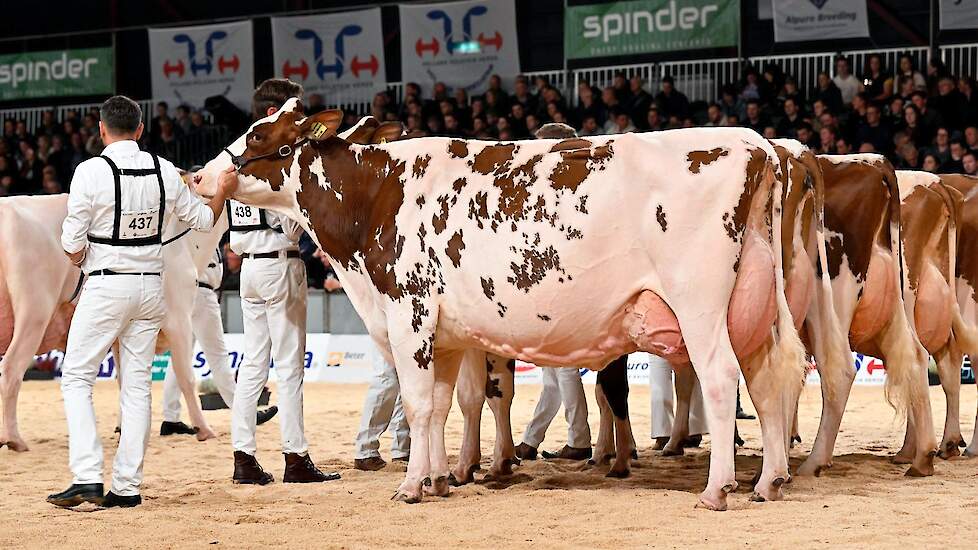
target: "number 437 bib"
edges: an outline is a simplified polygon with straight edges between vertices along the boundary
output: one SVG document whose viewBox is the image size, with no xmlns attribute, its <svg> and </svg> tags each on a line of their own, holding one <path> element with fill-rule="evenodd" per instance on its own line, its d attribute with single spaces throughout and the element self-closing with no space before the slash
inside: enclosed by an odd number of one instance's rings
<svg viewBox="0 0 978 550">
<path fill-rule="evenodd" d="M 159 217 L 160 213 L 159 208 L 155 208 L 141 211 L 122 212 L 119 221 L 119 234 L 121 239 L 134 239 L 154 237 L 157 235 L 159 228 Z"/>
</svg>

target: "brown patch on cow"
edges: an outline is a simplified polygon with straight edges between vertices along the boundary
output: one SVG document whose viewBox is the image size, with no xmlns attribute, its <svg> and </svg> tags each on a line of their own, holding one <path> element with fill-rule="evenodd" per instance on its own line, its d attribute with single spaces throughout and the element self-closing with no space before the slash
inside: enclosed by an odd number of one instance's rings
<svg viewBox="0 0 978 550">
<path fill-rule="evenodd" d="M 559 255 L 553 246 L 549 246 L 542 250 L 535 249 L 522 249 L 522 260 L 520 264 L 512 262 L 510 267 L 514 275 L 507 278 L 508 282 L 527 293 L 533 286 L 541 283 L 549 272 L 553 271 L 566 274 L 560 263 Z M 558 279 L 563 283 L 563 278 Z"/>
<path fill-rule="evenodd" d="M 493 379 L 491 375 L 494 371 L 492 361 L 487 355 L 486 360 L 486 365 L 487 377 L 485 393 L 488 399 L 497 398 L 502 398 L 503 394 L 499 387 L 500 381 L 499 379 Z"/>
<path fill-rule="evenodd" d="M 494 282 L 492 278 L 480 278 L 481 283 L 483 291 L 486 297 L 491 300 L 495 297 L 494 287 Z"/>
<path fill-rule="evenodd" d="M 722 218 L 724 228 L 731 239 L 736 243 L 740 243 L 747 224 L 752 202 L 755 194 L 762 183 L 767 172 L 769 159 L 766 153 L 760 149 L 752 149 L 750 153 L 750 157 L 746 167 L 744 189 L 739 199 L 732 212 L 725 212 Z M 737 270 L 738 265 L 736 263 L 733 269 Z"/>
<path fill-rule="evenodd" d="M 496 171 L 497 176 L 494 181 L 494 185 L 500 190 L 497 212 L 493 219 L 497 222 L 501 222 L 505 219 L 511 220 L 515 230 L 515 221 L 526 218 L 528 213 L 527 202 L 530 196 L 530 187 L 536 180 L 535 167 L 543 158 L 542 153 L 532 157 L 524 163 L 511 171 L 506 172 Z"/>
<path fill-rule="evenodd" d="M 948 264 L 947 260 L 948 250 L 947 226 L 951 212 L 940 192 L 924 187 L 917 187 L 902 201 L 901 214 L 901 224 L 907 270 L 907 280 L 912 290 L 916 290 L 921 275 L 929 259 L 938 267 L 946 278 Z"/>
<path fill-rule="evenodd" d="M 461 252 L 465 247 L 461 230 L 455 232 L 449 241 L 445 253 L 451 260 L 455 268 L 460 268 Z"/>
<path fill-rule="evenodd" d="M 432 360 L 432 345 L 429 340 L 425 340 L 420 348 L 415 353 L 413 357 L 418 365 L 418 368 L 427 370 L 431 364 Z"/>
<path fill-rule="evenodd" d="M 573 194 L 594 169 L 604 170 L 607 161 L 614 157 L 613 140 L 609 140 L 606 144 L 590 149 L 581 149 L 569 151 L 560 151 L 561 159 L 551 173 L 550 180 L 553 188 L 559 190 L 568 188 Z"/>
<path fill-rule="evenodd" d="M 424 157 L 420 156 L 416 157 L 413 167 L 412 174 L 414 178 L 422 178 L 425 174 L 431 160 L 431 155 L 427 153 Z"/>
<path fill-rule="evenodd" d="M 507 305 L 506 307 L 502 302 L 497 302 L 496 304 L 498 309 L 497 310 L 498 313 L 501 318 L 505 317 L 505 314 L 508 309 Z"/>
<path fill-rule="evenodd" d="M 416 204 L 417 204 L 419 208 L 423 207 L 426 202 L 426 200 L 424 196 L 423 195 L 419 195 L 416 200 Z"/>
<path fill-rule="evenodd" d="M 722 147 L 718 147 L 708 151 L 692 151 L 687 154 L 687 160 L 690 164 L 689 171 L 694 174 L 698 174 L 702 166 L 711 164 L 721 157 L 729 155 L 729 150 Z"/>
<path fill-rule="evenodd" d="M 456 179 L 453 183 L 453 191 L 457 194 L 461 193 L 462 189 L 463 189 L 467 182 L 464 176 Z"/>
<path fill-rule="evenodd" d="M 517 145 L 512 143 L 507 144 L 497 144 L 487 146 L 474 157 L 473 161 L 470 161 L 473 170 L 481 174 L 486 175 L 493 173 L 500 174 L 509 169 L 509 165 L 513 158 Z"/>
<path fill-rule="evenodd" d="M 454 158 L 465 158 L 468 154 L 468 148 L 466 142 L 462 140 L 451 140 L 448 146 L 448 153 Z"/>
<path fill-rule="evenodd" d="M 589 196 L 587 195 L 583 195 L 579 197 L 579 203 L 576 209 L 583 214 L 587 214 L 588 212 L 586 204 Z"/>
<path fill-rule="evenodd" d="M 468 217 L 476 221 L 479 229 L 483 229 L 484 225 L 483 221 L 487 221 L 489 218 L 488 207 L 488 196 L 486 192 L 478 191 L 473 199 L 470 199 Z"/>
<path fill-rule="evenodd" d="M 555 152 L 579 149 L 590 149 L 593 144 L 588 140 L 581 138 L 572 138 L 563 140 L 554 144 L 550 150 L 550 152 Z"/>
<path fill-rule="evenodd" d="M 440 206 L 440 211 L 433 214 L 432 221 L 432 225 L 436 235 L 441 234 L 446 228 L 449 215 L 449 201 L 450 197 L 447 195 L 441 195 L 436 199 Z"/>
<path fill-rule="evenodd" d="M 547 322 L 551 321 L 551 317 L 547 315 L 543 314 L 537 314 L 537 317 L 541 320 Z"/>
<path fill-rule="evenodd" d="M 300 128 L 295 124 L 300 118 L 299 114 L 290 111 L 282 113 L 276 121 L 258 124 L 247 134 L 246 141 L 247 145 L 242 157 L 251 158 L 273 153 L 284 144 L 293 144 L 300 138 Z M 279 191 L 284 184 L 286 177 L 289 177 L 296 151 L 294 147 L 292 153 L 285 158 L 275 155 L 255 160 L 242 168 L 239 173 L 243 175 L 250 175 L 268 182 L 273 191 Z M 253 140 L 253 135 L 262 138 L 257 141 Z"/>
<path fill-rule="evenodd" d="M 964 279 L 972 288 L 972 300 L 978 302 L 978 178 L 964 175 L 942 175 L 941 179 L 944 184 L 959 191 L 964 197 L 964 202 L 960 210 L 958 221 L 958 233 L 956 262 L 956 276 Z"/>
<path fill-rule="evenodd" d="M 658 204 L 656 210 L 656 219 L 661 228 L 664 233 L 667 229 L 667 222 L 665 213 L 662 204 Z"/>
</svg>

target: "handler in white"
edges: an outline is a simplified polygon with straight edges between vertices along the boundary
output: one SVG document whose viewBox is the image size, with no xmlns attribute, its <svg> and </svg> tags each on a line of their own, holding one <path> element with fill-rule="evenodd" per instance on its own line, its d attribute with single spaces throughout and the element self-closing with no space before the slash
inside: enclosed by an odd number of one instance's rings
<svg viewBox="0 0 978 550">
<path fill-rule="evenodd" d="M 230 224 L 230 247 L 242 260 L 240 289 L 245 341 L 245 356 L 239 369 L 232 409 L 232 439 L 235 465 L 233 479 L 235 483 L 264 485 L 273 481 L 273 476 L 263 470 L 256 459 L 256 412 L 258 399 L 268 377 L 270 361 L 273 357 L 276 371 L 282 448 L 285 458 L 284 483 L 323 482 L 340 478 L 339 474 L 320 472 L 309 456 L 303 421 L 303 386 L 306 333 L 307 282 L 305 265 L 300 258 L 297 245 L 302 230 L 294 220 L 230 200 L 228 213 Z M 286 79 L 268 79 L 256 89 L 252 103 L 253 116 L 256 120 L 272 114 L 290 97 L 302 95 L 302 87 Z"/>
<path fill-rule="evenodd" d="M 192 325 L 193 333 L 203 352 L 213 381 L 225 403 L 230 407 L 233 405 L 235 386 L 234 374 L 231 368 L 225 340 L 218 294 L 223 277 L 223 264 L 219 250 L 215 250 L 214 255 L 204 272 L 198 275 L 197 288 L 192 316 Z M 160 435 L 165 436 L 176 434 L 195 434 L 197 430 L 180 421 L 181 409 L 181 392 L 172 371 L 168 371 L 164 383 L 163 403 L 164 407 Z M 261 425 L 275 416 L 279 408 L 273 406 L 257 413 L 257 425 Z"/>
<path fill-rule="evenodd" d="M 674 373 L 671 365 L 665 359 L 648 353 L 649 361 L 649 377 L 651 408 L 651 436 L 656 442 L 654 448 L 658 450 L 664 448 L 670 437 L 675 419 L 675 396 L 673 380 Z M 687 437 L 689 441 L 684 441 L 684 446 L 697 446 L 702 435 L 708 433 L 701 389 L 697 378 L 694 384 L 689 407 L 688 432 Z"/>
<path fill-rule="evenodd" d="M 379 454 L 379 437 L 390 428 L 392 438 L 391 447 L 391 460 L 408 462 L 410 453 L 410 431 L 402 406 L 397 375 L 394 367 L 385 361 L 378 349 L 374 351 L 374 377 L 370 384 L 363 408 L 360 426 L 355 443 L 354 467 L 359 470 L 374 471 L 383 468 L 386 464 Z"/>
<path fill-rule="evenodd" d="M 163 268 L 161 237 L 168 217 L 174 215 L 197 230 L 210 230 L 223 208 L 223 199 L 237 188 L 236 178 L 223 178 L 215 200 L 206 205 L 192 195 L 170 162 L 139 150 L 136 142 L 143 132 L 142 115 L 139 105 L 122 95 L 109 98 L 101 107 L 100 135 L 106 146 L 102 156 L 88 160 L 78 166 L 72 180 L 61 246 L 74 264 L 79 265 L 88 276 L 71 324 L 62 371 L 62 389 L 68 425 L 70 467 L 74 475 L 73 485 L 64 492 L 48 496 L 48 502 L 65 508 L 87 502 L 107 506 L 135 506 L 141 503 L 140 488 L 144 455 L 149 436 L 151 416 L 151 365 L 164 312 L 161 275 Z M 103 496 L 103 451 L 97 428 L 91 393 L 101 360 L 116 339 L 121 348 L 121 435 L 113 466 L 112 490 Z"/>
</svg>

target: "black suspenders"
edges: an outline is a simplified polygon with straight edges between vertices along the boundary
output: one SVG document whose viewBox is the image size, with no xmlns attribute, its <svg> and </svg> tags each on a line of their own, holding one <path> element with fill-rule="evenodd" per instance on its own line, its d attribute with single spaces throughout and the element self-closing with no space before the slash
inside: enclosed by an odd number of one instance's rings
<svg viewBox="0 0 978 550">
<path fill-rule="evenodd" d="M 113 231 L 111 237 L 104 237 L 88 235 L 88 240 L 93 243 L 115 246 L 139 246 L 158 245 L 162 244 L 162 240 L 166 194 L 158 157 L 150 152 L 155 167 L 151 169 L 121 169 L 108 157 L 104 155 L 99 156 L 106 161 L 113 173 L 114 181 L 114 194 L 115 198 Z M 125 238 L 121 237 L 122 199 L 121 177 L 126 176 L 135 178 L 152 176 L 155 175 L 159 186 L 160 200 L 156 235 L 147 237 Z"/>
</svg>

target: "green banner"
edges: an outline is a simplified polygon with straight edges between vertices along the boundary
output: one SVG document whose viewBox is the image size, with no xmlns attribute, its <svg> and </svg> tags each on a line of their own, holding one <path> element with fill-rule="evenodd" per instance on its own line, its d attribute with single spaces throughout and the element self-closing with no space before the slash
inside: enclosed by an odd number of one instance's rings
<svg viewBox="0 0 978 550">
<path fill-rule="evenodd" d="M 660 52 L 737 46 L 740 8 L 738 0 L 633 0 L 609 3 L 568 6 L 564 17 L 565 55 L 566 59 L 575 59 L 655 53 Z"/>
<path fill-rule="evenodd" d="M 0 55 L 0 101 L 59 96 L 106 95 L 114 92 L 113 79 L 113 52 L 111 48 L 88 48 Z"/>
</svg>

